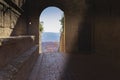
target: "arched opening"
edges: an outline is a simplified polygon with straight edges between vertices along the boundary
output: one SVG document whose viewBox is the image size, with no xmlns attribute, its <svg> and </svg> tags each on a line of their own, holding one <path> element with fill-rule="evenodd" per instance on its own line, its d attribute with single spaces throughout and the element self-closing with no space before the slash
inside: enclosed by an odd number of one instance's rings
<svg viewBox="0 0 120 80">
<path fill-rule="evenodd" d="M 39 39 L 41 47 L 40 48 L 40 52 L 44 53 L 49 52 L 56 52 L 61 51 L 61 45 L 63 41 L 62 38 L 64 36 L 62 36 L 64 32 L 63 33 L 64 29 L 64 13 L 60 8 L 51 6 L 46 8 L 45 8 L 40 15 L 39 20 L 39 25 L 40 37 L 40 41 Z"/>
</svg>

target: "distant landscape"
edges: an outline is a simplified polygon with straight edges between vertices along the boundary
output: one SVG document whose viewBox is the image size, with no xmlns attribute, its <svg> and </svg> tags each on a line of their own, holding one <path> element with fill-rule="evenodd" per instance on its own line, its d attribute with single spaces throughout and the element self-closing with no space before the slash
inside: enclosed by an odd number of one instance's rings
<svg viewBox="0 0 120 80">
<path fill-rule="evenodd" d="M 60 34 L 58 33 L 47 32 L 43 32 L 42 35 L 42 52 L 44 53 L 57 52 L 59 48 Z"/>
<path fill-rule="evenodd" d="M 47 32 L 43 32 L 42 35 L 42 42 L 59 42 L 60 38 L 60 34 L 59 33 Z"/>
</svg>

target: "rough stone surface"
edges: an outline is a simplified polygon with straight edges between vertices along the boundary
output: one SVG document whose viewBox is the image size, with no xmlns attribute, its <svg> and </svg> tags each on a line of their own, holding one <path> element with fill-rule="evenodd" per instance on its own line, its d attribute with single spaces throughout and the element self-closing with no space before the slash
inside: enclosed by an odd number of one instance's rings
<svg viewBox="0 0 120 80">
<path fill-rule="evenodd" d="M 21 35 L 26 34 L 26 22 L 24 18 L 21 13 L 19 13 L 16 9 L 15 11 L 14 7 L 10 6 L 5 1 L 1 0 L 0 3 L 1 3 L 0 6 L 0 36 L 4 36 L 8 37 L 12 35 L 13 36 L 17 35 Z M 23 3 L 24 4 L 23 0 L 15 0 L 11 2 L 15 3 L 13 4 L 15 5 L 19 8 L 22 8 Z"/>
<path fill-rule="evenodd" d="M 26 37 L 16 37 L 2 38 L 0 40 L 1 40 L 0 43 L 1 41 L 0 50 L 0 69 L 4 67 L 12 60 L 23 54 L 23 53 L 34 45 L 34 37 L 30 36 Z M 4 64 L 3 62 L 4 60 Z M 29 44 L 30 43 L 32 44 Z"/>
<path fill-rule="evenodd" d="M 63 55 L 63 53 L 43 53 L 39 56 L 38 60 L 35 65 L 31 74 L 29 78 L 29 80 L 118 80 L 120 79 L 119 75 L 120 69 L 115 66 L 114 65 L 111 60 L 111 59 L 106 57 L 94 55 Z"/>
<path fill-rule="evenodd" d="M 65 52 L 65 36 L 64 31 L 63 31 L 60 36 L 60 43 L 58 44 L 60 44 L 59 48 L 59 52 Z"/>
<path fill-rule="evenodd" d="M 92 80 L 96 78 L 98 79 L 102 76 L 103 80 L 104 79 L 109 76 L 110 76 L 109 78 L 116 80 L 118 79 L 112 78 L 111 76 L 116 76 L 119 75 L 115 72 L 119 71 L 120 61 L 120 48 L 119 50 L 120 42 L 120 22 L 120 4 L 119 6 L 120 0 L 71 0 L 73 1 L 67 0 L 12 0 L 14 5 L 14 7 L 8 3 L 4 2 L 7 1 L 12 1 L 10 0 L 0 0 L 0 36 L 11 36 L 30 35 L 34 35 L 35 37 L 34 45 L 39 44 L 39 27 L 38 29 L 39 21 L 39 17 L 42 11 L 46 8 L 50 6 L 54 6 L 59 8 L 64 11 L 65 15 L 65 26 L 64 30 L 65 30 L 64 36 L 65 36 L 64 42 L 65 48 L 65 52 L 74 54 L 76 53 L 81 54 L 85 54 L 84 56 L 88 57 L 87 56 L 86 54 L 91 54 L 91 57 L 93 54 L 98 55 L 93 58 L 93 57 L 89 58 L 91 59 L 85 58 L 86 60 L 90 60 L 91 62 L 89 63 L 83 60 L 83 61 L 80 66 L 77 66 L 76 69 L 82 69 L 81 74 L 82 75 L 86 75 L 85 77 L 81 77 L 82 80 L 87 79 L 88 78 Z M 26 40 L 16 40 L 9 44 L 9 40 L 3 47 L 3 42 L 0 42 L 0 53 L 0 69 L 1 69 L 10 62 L 12 58 L 20 56 L 20 52 L 24 52 L 24 49 L 29 49 L 29 44 L 31 47 L 31 40 L 30 42 Z M 23 68 L 23 70 L 26 70 L 26 67 L 32 60 L 32 57 Z M 71 61 L 75 59 L 71 59 L 70 62 L 74 62 L 73 65 L 80 59 L 73 61 Z M 116 73 L 116 74 L 111 74 L 111 70 L 114 68 L 115 70 L 112 71 Z M 23 9 L 23 13 L 19 13 L 19 9 Z M 21 75 L 25 71 L 22 71 L 18 73 Z M 18 78 L 22 80 L 20 76 L 18 75 L 16 79 L 18 79 Z M 113 68 L 109 67 L 110 66 L 112 61 L 112 63 Z M 105 59 L 103 59 L 100 56 L 103 56 Z M 106 60 L 107 59 L 109 59 L 108 63 Z M 102 69 L 100 68 L 99 70 L 99 66 L 103 68 Z M 18 56 L 17 54 L 17 50 L 19 54 Z M 21 76 L 25 77 L 25 74 Z M 94 61 L 98 61 L 96 60 L 99 61 L 94 63 Z M 83 52 L 88 52 L 86 53 L 81 53 Z M 109 65 L 109 61 L 111 61 L 110 64 Z M 97 60 L 100 57 L 101 59 Z M 68 65 L 68 67 L 70 66 L 72 65 Z M 4 61 L 5 63 L 1 62 Z M 90 65 L 95 64 L 92 66 Z M 90 67 L 85 67 L 88 66 Z M 96 73 L 99 72 L 101 73 Z"/>
<path fill-rule="evenodd" d="M 27 79 L 29 74 L 31 70 L 35 60 L 37 60 L 34 58 L 37 58 L 36 51 L 38 47 L 39 46 L 35 46 L 31 48 L 23 54 L 17 58 L 13 60 L 9 63 L 8 64 L 8 65 L 4 67 L 2 71 L 0 71 L 0 77 L 1 79 L 0 80 L 22 80 L 20 79 L 25 80 Z M 31 63 L 27 62 L 30 61 L 31 61 Z M 32 57 L 32 62 L 31 60 Z M 25 65 L 26 64 L 28 65 Z M 18 77 L 19 76 L 21 77 Z"/>
</svg>

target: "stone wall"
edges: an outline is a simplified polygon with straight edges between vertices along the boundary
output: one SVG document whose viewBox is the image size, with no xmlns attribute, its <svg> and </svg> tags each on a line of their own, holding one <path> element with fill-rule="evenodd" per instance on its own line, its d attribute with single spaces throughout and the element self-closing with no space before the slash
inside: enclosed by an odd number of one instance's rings
<svg viewBox="0 0 120 80">
<path fill-rule="evenodd" d="M 61 52 L 65 52 L 65 36 L 64 32 L 61 32 L 60 39 L 59 51 Z"/>
<path fill-rule="evenodd" d="M 65 14 L 65 40 L 64 38 L 65 42 L 66 52 L 76 52 L 78 53 L 82 51 L 86 51 L 90 52 L 90 51 L 102 53 L 99 51 L 110 52 L 119 52 L 119 48 L 116 46 L 117 47 L 113 47 L 115 44 L 118 45 L 120 44 L 115 43 L 117 39 L 119 43 L 119 38 L 117 32 L 115 33 L 116 30 L 119 30 L 119 22 L 119 1 L 115 0 L 114 3 L 110 0 L 109 2 L 108 0 L 102 1 L 104 0 L 100 1 L 96 0 L 97 1 L 91 0 L 75 0 L 71 1 L 71 2 L 67 0 L 63 1 L 59 0 L 60 1 L 54 1 L 44 0 L 38 1 L 40 0 L 31 1 L 33 0 L 28 0 L 27 3 L 25 12 L 29 12 L 28 16 L 23 15 L 23 14 L 18 15 L 16 14 L 12 11 L 8 9 L 7 11 L 5 8 L 4 12 L 2 9 L 4 9 L 3 5 L 0 5 L 1 13 L 1 19 L 0 23 L 1 29 L 1 33 L 0 35 L 6 36 L 13 35 L 11 36 L 18 35 L 35 35 L 36 37 L 36 44 L 40 43 L 39 42 L 39 31 L 38 33 L 39 16 L 42 11 L 43 10 L 47 7 L 51 6 L 55 6 L 63 10 Z M 22 8 L 22 3 L 26 2 L 24 1 L 26 0 L 11 0 L 20 8 Z M 107 26 L 111 26 L 111 30 L 107 30 Z M 8 4 L 4 2 L 4 3 L 7 7 Z M 20 12 L 16 10 L 14 8 L 13 10 L 18 12 Z M 114 36 L 110 36 L 110 34 L 112 35 Z M 111 45 L 111 48 L 110 46 L 108 45 Z M 105 46 L 105 48 L 102 47 Z M 110 22 L 111 24 L 108 23 Z M 114 31 L 114 35 L 113 33 Z M 109 35 L 109 39 L 108 37 Z"/>
<path fill-rule="evenodd" d="M 27 11 L 25 11 L 23 10 L 27 7 L 24 6 L 26 1 L 27 0 L 0 0 L 0 80 L 27 80 L 28 77 L 35 62 L 39 54 L 38 55 L 39 51 L 38 45 L 39 43 L 37 42 L 38 44 L 36 44 L 36 36 L 30 30 L 30 28 L 28 28 L 29 24 L 28 16 L 26 14 Z M 34 36 L 31 36 L 32 35 Z"/>
<path fill-rule="evenodd" d="M 94 48 L 96 54 L 99 55 L 110 57 L 114 64 L 115 63 L 116 63 L 120 65 L 120 46 L 119 48 L 120 44 L 120 26 L 119 28 L 120 24 L 120 14 L 119 9 L 120 11 L 120 4 L 119 6 L 120 1 L 116 0 L 112 1 L 113 0 L 104 0 L 106 1 L 100 0 L 102 1 L 95 1 L 94 4 L 95 2 L 94 7 L 95 7 L 94 10 L 94 20 L 92 24 L 94 24 L 94 36 L 93 34 L 94 38 L 94 46 L 95 50 Z"/>
<path fill-rule="evenodd" d="M 34 36 L 33 38 L 31 37 L 11 37 L 7 38 L 1 38 L 0 41 L 1 45 L 0 46 L 0 69 L 6 66 L 9 62 L 10 61 L 13 59 L 14 59 L 23 54 L 27 49 L 31 48 L 34 44 Z M 3 62 L 4 60 L 4 64 Z M 30 43 L 32 44 L 29 44 Z"/>
<path fill-rule="evenodd" d="M 87 9 L 88 5 L 87 5 L 86 1 L 82 0 L 81 1 L 77 0 L 72 2 L 75 4 L 70 4 L 69 2 L 69 7 L 66 6 L 66 7 L 71 9 L 67 9 L 67 12 L 65 12 L 66 17 L 65 15 L 65 38 L 66 52 L 71 53 L 78 53 L 86 51 L 90 52 L 88 51 L 90 51 L 91 41 L 90 43 L 90 38 L 91 34 L 90 33 L 91 29 L 89 28 L 92 28 L 88 25 L 87 25 L 86 21 L 87 23 L 86 15 L 87 17 Z"/>
<path fill-rule="evenodd" d="M 27 80 L 28 77 L 35 62 L 38 56 L 38 49 L 39 51 L 38 45 L 35 45 L 35 37 L 33 36 L 18 36 L 20 37 L 16 36 L 18 37 L 1 38 L 0 41 L 1 45 L 0 46 L 0 80 L 2 77 L 2 80 L 14 79 L 15 80 Z"/>
<path fill-rule="evenodd" d="M 13 35 L 11 36 L 18 35 L 26 34 L 26 28 L 25 30 L 26 26 L 25 19 L 24 18 L 20 11 L 16 10 L 18 9 L 22 10 L 22 5 L 23 5 L 25 0 L 24 1 L 22 0 L 11 0 L 13 1 L 9 0 L 1 0 L 0 3 L 0 36 L 6 36 L 7 37 Z M 10 2 L 14 3 L 12 5 L 14 6 L 11 6 Z M 16 8 L 13 7 L 16 6 Z M 20 29 L 19 30 L 19 31 L 16 30 Z"/>
<path fill-rule="evenodd" d="M 67 0 L 63 1 L 61 0 L 57 1 L 41 0 L 42 1 L 37 0 L 33 1 L 34 0 L 28 0 L 27 5 L 26 11 L 27 11 L 29 16 L 28 19 L 29 21 L 27 22 L 32 23 L 27 26 L 30 26 L 26 29 L 28 29 L 28 33 L 36 36 L 36 42 L 38 45 L 39 35 L 38 28 L 39 22 L 39 18 L 41 13 L 46 7 L 53 6 L 57 7 L 64 11 L 65 15 L 65 35 L 64 33 L 65 37 L 64 42 L 66 43 L 64 43 L 66 50 L 64 51 L 69 52 L 73 52 L 79 49 L 79 48 L 77 49 L 75 48 L 80 46 L 77 44 L 79 32 L 79 27 L 81 27 L 81 24 L 84 19 L 83 18 L 84 15 L 82 14 L 84 14 L 86 10 L 85 9 L 86 5 L 85 7 L 85 1 L 83 0 L 75 0 L 71 1 Z M 87 47 L 88 45 L 88 41 L 85 41 L 84 39 L 84 45 L 85 43 Z M 85 36 L 88 37 L 89 37 L 89 35 Z M 81 43 L 83 42 L 82 40 Z M 85 46 L 84 49 L 86 48 Z"/>
<path fill-rule="evenodd" d="M 64 44 L 65 48 L 64 48 L 67 53 L 71 53 L 76 54 L 74 53 L 79 53 L 88 52 L 92 54 L 101 55 L 107 58 L 110 58 L 115 65 L 119 65 L 120 63 L 120 52 L 119 48 L 120 44 L 120 22 L 119 24 L 120 18 L 120 7 L 119 5 L 120 1 L 118 0 L 71 0 L 73 1 L 67 0 L 56 0 L 58 1 L 52 0 L 27 0 L 27 2 L 23 10 L 23 5 L 26 1 L 26 0 L 12 0 L 12 3 L 11 0 L 1 0 L 0 3 L 0 37 L 4 36 L 4 38 L 11 36 L 32 35 L 36 36 L 35 37 L 34 41 L 30 38 L 16 38 L 18 37 L 7 39 L 0 39 L 1 40 L 0 53 L 0 69 L 2 69 L 6 66 L 11 62 L 13 58 L 16 59 L 26 51 L 31 49 L 30 47 L 34 46 L 39 44 L 39 27 L 38 29 L 39 21 L 39 16 L 42 11 L 47 7 L 51 6 L 55 6 L 63 10 L 65 14 L 65 23 Z M 15 78 L 17 80 L 18 78 L 22 79 L 18 76 L 22 74 L 23 78 L 24 76 L 23 72 L 30 64 L 29 60 L 30 61 L 32 61 L 33 57 L 29 57 L 25 62 L 25 66 L 20 66 L 22 67 L 20 72 L 18 72 L 19 75 L 16 75 Z M 35 54 L 37 53 L 38 55 L 38 51 L 36 50 Z M 30 69 L 26 70 L 29 72 Z M 3 64 L 2 60 L 3 61 L 5 62 Z M 21 80 L 27 79 L 25 78 Z"/>
</svg>

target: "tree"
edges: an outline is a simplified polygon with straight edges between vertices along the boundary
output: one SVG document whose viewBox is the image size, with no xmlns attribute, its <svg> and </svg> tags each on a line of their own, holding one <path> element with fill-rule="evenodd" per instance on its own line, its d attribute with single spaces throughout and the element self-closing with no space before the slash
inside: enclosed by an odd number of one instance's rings
<svg viewBox="0 0 120 80">
<path fill-rule="evenodd" d="M 43 32 L 44 28 L 43 27 L 43 22 L 40 22 L 39 25 L 39 31 L 42 32 Z"/>
<path fill-rule="evenodd" d="M 60 21 L 62 26 L 60 30 L 60 32 L 63 32 L 64 28 L 64 15 L 63 15 Z"/>
</svg>

